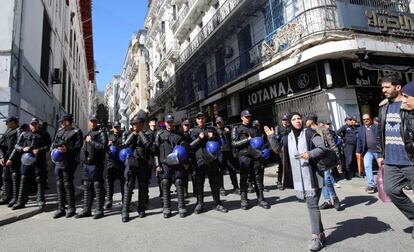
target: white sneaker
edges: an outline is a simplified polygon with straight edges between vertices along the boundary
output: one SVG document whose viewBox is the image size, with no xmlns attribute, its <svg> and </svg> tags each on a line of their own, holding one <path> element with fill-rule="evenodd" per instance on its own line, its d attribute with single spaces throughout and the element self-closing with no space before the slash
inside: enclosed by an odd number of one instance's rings
<svg viewBox="0 0 414 252">
<path fill-rule="evenodd" d="M 341 185 L 337 183 L 336 183 L 333 185 L 337 188 L 341 188 Z"/>
</svg>

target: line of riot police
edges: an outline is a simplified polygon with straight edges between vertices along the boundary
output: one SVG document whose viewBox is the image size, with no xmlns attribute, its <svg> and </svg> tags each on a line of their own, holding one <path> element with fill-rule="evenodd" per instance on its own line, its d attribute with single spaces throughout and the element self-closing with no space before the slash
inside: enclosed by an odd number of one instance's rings
<svg viewBox="0 0 414 252">
<path fill-rule="evenodd" d="M 14 209 L 24 208 L 34 181 L 36 185 L 37 204 L 42 210 L 46 204 L 44 193 L 47 179 L 47 153 L 50 152 L 56 182 L 57 208 L 53 218 L 70 217 L 80 218 L 93 216 L 94 220 L 104 217 L 104 209 L 112 209 L 115 181 L 119 179 L 122 198 L 122 208 L 121 212 L 122 222 L 129 222 L 133 189 L 137 183 L 138 193 L 138 216 L 143 219 L 149 200 L 149 186 L 153 170 L 156 175 L 159 185 L 164 218 L 171 218 L 171 185 L 175 185 L 178 202 L 178 212 L 180 217 L 185 217 L 187 213 L 185 199 L 188 195 L 188 184 L 191 177 L 193 185 L 193 195 L 198 200 L 194 211 L 197 215 L 204 211 L 204 183 L 207 176 L 216 210 L 224 213 L 228 211 L 223 204 L 220 197 L 225 196 L 226 192 L 224 188 L 223 176 L 228 170 L 233 188 L 232 192 L 241 195 L 241 209 L 248 209 L 247 189 L 248 177 L 254 182 L 259 206 L 268 209 L 270 205 L 264 200 L 263 171 L 263 161 L 270 155 L 264 144 L 264 135 L 251 125 L 251 113 L 246 110 L 241 113 L 242 125 L 232 128 L 225 125 L 222 117 L 216 119 L 216 127 L 207 127 L 205 115 L 201 112 L 196 115 L 194 128 L 191 128 L 189 119 L 181 122 L 182 130 L 176 130 L 174 117 L 170 114 L 165 117 L 165 126 L 157 131 L 155 118 L 149 121 L 149 129 L 145 130 L 145 116 L 135 116 L 130 123 L 130 129 L 123 131 L 119 122 L 115 122 L 109 132 L 99 126 L 96 115 L 89 116 L 89 130 L 84 136 L 80 129 L 74 126 L 72 114 L 65 114 L 58 120 L 59 128 L 52 142 L 46 130 L 40 128 L 39 120 L 35 118 L 30 121 L 29 130 L 23 131 L 19 126 L 17 117 L 9 117 L 6 121 L 7 130 L 0 140 L 0 160 L 3 170 L 1 204 L 6 204 Z M 83 195 L 82 199 L 83 209 L 76 214 L 74 175 L 80 163 L 81 169 Z M 240 169 L 240 187 L 237 178 L 237 169 Z M 95 210 L 92 214 L 92 206 L 95 199 Z M 35 180 L 30 180 L 33 174 Z"/>
</svg>

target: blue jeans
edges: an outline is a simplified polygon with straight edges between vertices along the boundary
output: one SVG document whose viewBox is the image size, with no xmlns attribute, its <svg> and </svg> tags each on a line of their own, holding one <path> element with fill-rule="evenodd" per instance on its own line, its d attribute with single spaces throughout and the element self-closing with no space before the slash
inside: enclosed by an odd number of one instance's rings
<svg viewBox="0 0 414 252">
<path fill-rule="evenodd" d="M 369 188 L 370 187 L 376 188 L 376 184 L 374 178 L 372 167 L 373 166 L 372 164 L 374 159 L 374 157 L 376 161 L 378 157 L 378 153 L 372 152 L 366 152 L 366 154 L 364 156 L 364 167 L 367 180 Z"/>
<path fill-rule="evenodd" d="M 335 181 L 332 175 L 330 170 L 328 170 L 324 172 L 324 185 L 322 190 L 324 199 L 326 201 L 330 200 L 332 198 L 337 197 L 334 187 Z"/>
</svg>

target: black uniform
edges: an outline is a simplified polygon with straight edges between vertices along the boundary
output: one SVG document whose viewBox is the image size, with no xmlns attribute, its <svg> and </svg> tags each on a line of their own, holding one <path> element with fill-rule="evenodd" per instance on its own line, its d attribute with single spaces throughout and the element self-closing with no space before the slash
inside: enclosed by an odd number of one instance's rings
<svg viewBox="0 0 414 252">
<path fill-rule="evenodd" d="M 357 135 L 357 131 L 355 127 L 353 126 L 344 125 L 337 131 L 337 135 L 343 139 L 344 146 L 343 144 L 345 163 L 346 177 L 347 179 L 351 179 L 355 173 L 356 161 L 356 157 L 355 152 L 356 154 Z"/>
<path fill-rule="evenodd" d="M 79 153 L 83 143 L 83 135 L 81 130 L 72 126 L 66 129 L 61 127 L 57 132 L 52 145 L 52 149 L 65 146 L 67 151 L 65 154 L 65 160 L 62 162 L 56 162 L 54 166 L 56 181 L 57 196 L 58 204 L 58 209 L 55 214 L 54 218 L 64 217 L 62 216 L 70 217 L 74 216 L 76 208 L 75 203 L 75 193 L 73 179 L 74 181 L 74 176 L 78 163 Z M 65 205 L 68 204 L 68 212 L 65 211 Z"/>
<path fill-rule="evenodd" d="M 83 159 L 83 167 L 82 172 L 84 195 L 83 209 L 76 217 L 78 218 L 90 216 L 93 198 L 93 192 L 94 190 L 96 201 L 96 209 L 94 215 L 95 219 L 103 217 L 104 198 L 103 179 L 103 174 L 105 163 L 106 150 L 108 139 L 106 131 L 98 127 L 91 130 L 86 134 L 86 137 L 90 136 L 92 140 L 88 142 L 85 139 L 81 152 Z"/>
<path fill-rule="evenodd" d="M 133 149 L 133 154 L 126 159 L 125 164 L 125 170 L 124 174 L 126 181 L 124 192 L 124 197 L 122 211 L 122 221 L 125 222 L 129 221 L 129 214 L 130 206 L 132 198 L 132 192 L 134 188 L 136 178 L 138 181 L 138 212 L 141 218 L 145 216 L 145 206 L 147 201 L 148 193 L 148 163 L 146 159 L 146 152 L 150 145 L 151 144 L 147 136 L 143 131 L 138 132 L 140 133 L 132 132 L 124 134 L 124 141 L 123 143 L 124 147 L 129 147 Z"/>
<path fill-rule="evenodd" d="M 221 179 L 220 183 L 221 185 L 220 189 L 225 195 L 223 176 L 226 170 L 228 171 L 230 176 L 231 182 L 233 186 L 234 191 L 238 192 L 237 191 L 239 188 L 236 167 L 238 167 L 237 161 L 234 159 L 231 143 L 231 128 L 227 126 L 224 128 L 229 128 L 229 131 L 227 132 L 223 129 L 216 127 L 216 130 L 220 139 L 221 145 L 221 151 L 222 155 L 219 156 L 220 165 L 221 171 Z"/>
<path fill-rule="evenodd" d="M 197 204 L 195 209 L 195 213 L 198 214 L 203 211 L 204 203 L 204 184 L 206 175 L 208 176 L 212 194 L 214 200 L 216 205 L 216 209 L 223 212 L 228 212 L 223 206 L 220 200 L 220 183 L 221 179 L 220 168 L 219 170 L 220 164 L 218 158 L 214 159 L 209 158 L 207 154 L 206 147 L 207 141 L 213 141 L 220 142 L 220 140 L 215 129 L 213 128 L 201 128 L 197 126 L 190 130 L 190 134 L 192 141 L 190 144 L 190 148 L 194 151 L 196 167 L 195 165 L 195 172 L 197 192 Z M 208 132 L 212 132 L 214 134 L 212 138 L 208 138 Z M 204 137 L 202 140 L 199 136 L 202 131 L 204 133 Z"/>
<path fill-rule="evenodd" d="M 239 153 L 240 175 L 241 208 L 245 210 L 248 209 L 247 188 L 248 187 L 247 182 L 249 174 L 255 178 L 255 188 L 258 199 L 259 205 L 266 209 L 270 207 L 265 200 L 264 202 L 264 197 L 263 192 L 264 188 L 263 181 L 263 170 L 262 159 L 253 152 L 250 146 L 249 135 L 251 138 L 258 137 L 262 137 L 261 132 L 257 128 L 247 125 L 242 124 L 232 129 L 232 142 L 233 148 L 237 149 Z"/>
<path fill-rule="evenodd" d="M 19 188 L 20 176 L 20 156 L 16 153 L 12 155 L 14 151 L 15 144 L 17 143 L 18 138 L 21 133 L 19 127 L 14 129 L 8 128 L 4 134 L 0 139 L 0 159 L 4 159 L 4 165 L 2 168 L 2 183 L 3 181 L 1 200 L 0 204 L 8 204 L 9 207 L 12 207 L 16 202 Z M 12 163 L 11 166 L 6 166 L 6 162 L 11 159 Z"/>
<path fill-rule="evenodd" d="M 185 217 L 186 213 L 184 198 L 184 180 L 186 173 L 183 163 L 183 159 L 179 164 L 168 162 L 167 156 L 172 153 L 174 147 L 183 143 L 183 136 L 173 130 L 169 131 L 165 129 L 161 129 L 161 130 L 157 132 L 155 139 L 156 154 L 154 159 L 156 167 L 162 167 L 162 171 L 160 174 L 163 199 L 163 213 L 165 218 L 169 218 L 171 215 L 171 201 L 170 188 L 174 178 L 177 191 L 178 205 L 178 210 L 181 217 Z"/>
<path fill-rule="evenodd" d="M 149 147 L 150 148 L 146 149 L 146 158 L 148 161 L 148 174 L 147 172 L 148 178 L 148 184 L 152 183 L 151 182 L 151 180 L 152 172 L 155 166 L 154 155 L 155 157 L 155 139 L 157 132 L 158 131 L 149 129 L 145 131 L 145 133 L 150 143 L 149 142 Z M 147 195 L 147 204 L 149 200 L 149 195 Z"/>
<path fill-rule="evenodd" d="M 194 166 L 195 168 L 195 159 L 194 154 L 191 148 L 190 147 L 190 143 L 192 142 L 191 138 L 190 131 L 185 132 L 181 130 L 180 134 L 182 135 L 183 139 L 183 145 L 186 147 L 188 159 L 188 169 L 185 171 L 186 173 L 184 177 L 184 194 L 186 198 L 188 195 L 188 187 L 189 177 L 190 175 L 192 179 L 193 195 L 195 197 L 196 197 L 196 193 L 195 172 Z"/>
<path fill-rule="evenodd" d="M 24 154 L 23 148 L 27 147 L 31 147 L 28 152 L 32 153 L 33 151 L 37 149 L 39 154 L 35 155 L 36 157 L 36 161 L 33 165 L 29 166 L 21 164 L 20 171 L 21 172 L 19 193 L 17 202 L 13 207 L 13 209 L 17 209 L 24 208 L 29 191 L 29 184 L 28 177 L 34 173 L 36 179 L 37 187 L 37 201 L 39 208 L 43 209 L 45 207 L 45 203 L 44 190 L 46 178 L 45 178 L 47 166 L 46 153 L 50 150 L 51 140 L 50 136 L 47 132 L 40 130 L 33 132 L 31 131 L 22 133 L 19 138 L 15 147 L 15 151 Z"/>
<path fill-rule="evenodd" d="M 106 199 L 105 208 L 109 210 L 112 206 L 114 190 L 114 181 L 119 178 L 122 197 L 124 194 L 124 184 L 125 186 L 124 170 L 125 168 L 124 163 L 119 160 L 119 156 L 117 155 L 121 150 L 123 147 L 122 131 L 117 132 L 119 133 L 112 132 L 108 134 L 108 140 L 113 143 L 111 144 L 116 147 L 117 153 L 115 156 L 108 150 L 108 156 L 106 160 L 107 175 L 106 176 Z"/>
</svg>

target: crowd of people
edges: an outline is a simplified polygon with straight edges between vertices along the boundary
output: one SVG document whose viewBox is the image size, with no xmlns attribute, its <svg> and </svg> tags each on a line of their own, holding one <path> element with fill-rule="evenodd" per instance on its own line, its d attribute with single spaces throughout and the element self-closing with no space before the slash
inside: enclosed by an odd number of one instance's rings
<svg viewBox="0 0 414 252">
<path fill-rule="evenodd" d="M 240 208 L 247 211 L 250 207 L 248 192 L 252 190 L 256 192 L 258 206 L 267 209 L 271 208 L 264 196 L 264 167 L 271 153 L 276 156 L 278 167 L 276 184 L 278 189 L 293 188 L 298 198 L 306 201 L 310 218 L 312 237 L 309 242 L 309 250 L 318 251 L 324 247 L 326 242 L 320 209 L 334 208 L 339 211 L 342 205 L 334 189 L 341 187 L 336 181 L 342 179 L 350 180 L 362 174 L 356 163 L 363 159 L 363 167 L 367 182 L 366 192 L 372 194 L 378 192 L 373 170 L 375 163 L 384 173 L 384 188 L 391 200 L 408 219 L 414 222 L 414 204 L 402 189 L 411 189 L 414 182 L 414 111 L 414 81 L 404 86 L 398 75 L 392 74 L 383 78 L 380 82 L 385 99 L 380 105 L 378 117 L 373 119 L 369 114 L 362 115 L 363 125 L 354 117 L 347 116 L 344 125 L 337 131 L 332 130 L 330 121 L 319 122 L 316 114 L 302 115 L 296 111 L 282 117 L 281 124 L 275 128 L 261 127 L 259 120 L 252 120 L 253 116 L 247 108 L 240 113 L 241 123 L 233 128 L 226 124 L 222 117 L 215 118 L 215 126 L 207 126 L 205 113 L 196 113 L 194 127 L 189 119 L 182 120 L 178 128 L 173 116 L 169 114 L 164 118 L 165 125 L 157 128 L 157 119 L 146 120 L 145 116 L 136 116 L 131 120 L 129 129 L 123 130 L 119 122 L 114 122 L 109 130 L 99 126 L 97 115 L 89 116 L 89 131 L 85 134 L 73 124 L 73 116 L 65 113 L 59 120 L 60 127 L 53 140 L 38 119 L 34 118 L 26 125 L 20 125 L 17 117 L 11 116 L 6 119 L 7 130 L 0 139 L 0 164 L 2 168 L 2 186 L 0 204 L 16 209 L 24 208 L 31 192 L 36 191 L 38 207 L 42 209 L 46 206 L 45 191 L 47 185 L 48 157 L 52 160 L 55 177 L 58 208 L 53 217 L 79 218 L 92 217 L 98 219 L 104 217 L 104 209 L 110 210 L 113 204 L 114 182 L 119 179 L 122 198 L 121 221 L 129 222 L 133 188 L 138 188 L 138 217 L 144 218 L 149 199 L 149 186 L 153 173 L 157 179 L 164 218 L 171 218 L 171 186 L 175 184 L 179 217 L 187 217 L 185 198 L 190 196 L 188 186 L 191 180 L 193 190 L 192 195 L 198 200 L 193 212 L 200 215 L 204 209 L 204 184 L 207 176 L 216 210 L 223 213 L 229 212 L 221 199 L 226 194 L 223 177 L 227 171 L 233 187 L 231 192 L 240 195 Z M 74 175 L 79 164 L 81 166 L 83 197 L 83 209 L 76 213 Z M 92 206 L 95 199 L 95 210 L 92 214 Z M 322 194 L 324 202 L 319 203 Z"/>
</svg>

